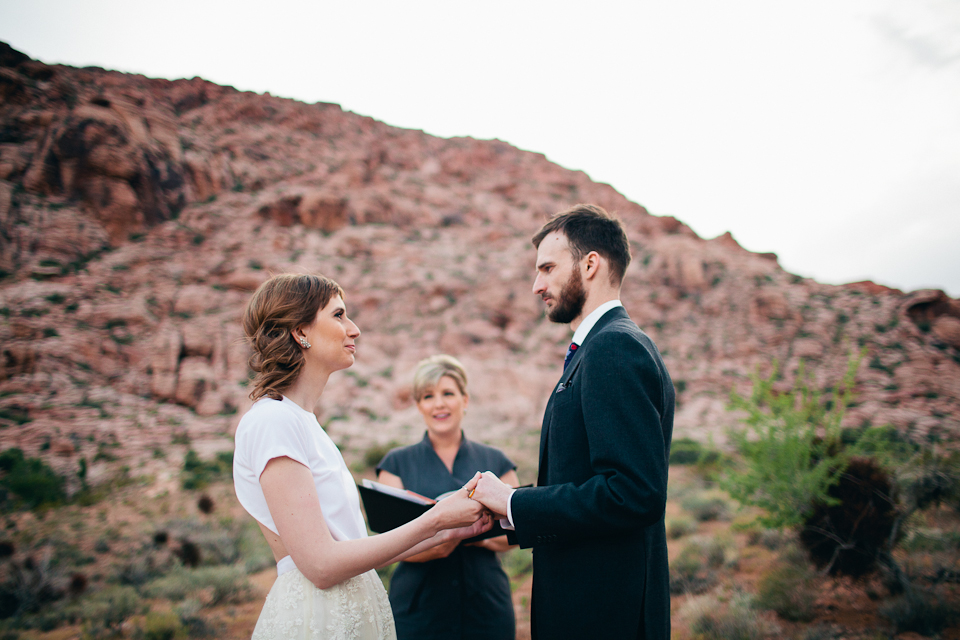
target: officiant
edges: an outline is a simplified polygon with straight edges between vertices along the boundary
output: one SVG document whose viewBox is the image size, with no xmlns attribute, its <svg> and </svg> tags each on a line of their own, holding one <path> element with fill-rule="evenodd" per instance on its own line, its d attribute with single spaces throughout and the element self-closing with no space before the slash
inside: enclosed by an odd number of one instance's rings
<svg viewBox="0 0 960 640">
<path fill-rule="evenodd" d="M 467 544 L 451 543 L 439 545 L 425 552 L 408 558 L 399 564 L 391 579 L 389 596 L 396 623 L 398 640 L 514 640 L 515 624 L 509 581 L 495 553 L 510 548 L 505 535 Z M 491 471 L 507 484 L 516 487 L 519 483 L 515 465 L 498 449 L 469 440 L 464 435 L 461 424 L 469 402 L 466 370 L 458 360 L 448 355 L 435 355 L 420 362 L 414 376 L 413 395 L 426 426 L 426 433 L 419 443 L 391 450 L 377 466 L 378 482 L 433 498 L 460 488 L 479 471 Z"/>
</svg>

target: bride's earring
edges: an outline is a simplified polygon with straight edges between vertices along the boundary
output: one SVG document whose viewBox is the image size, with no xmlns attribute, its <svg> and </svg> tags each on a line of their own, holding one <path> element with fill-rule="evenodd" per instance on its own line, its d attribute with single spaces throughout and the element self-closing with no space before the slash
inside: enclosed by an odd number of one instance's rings
<svg viewBox="0 0 960 640">
<path fill-rule="evenodd" d="M 301 337 L 299 340 L 300 345 L 305 349 L 309 349 L 312 345 L 307 341 L 305 337 Z"/>
</svg>

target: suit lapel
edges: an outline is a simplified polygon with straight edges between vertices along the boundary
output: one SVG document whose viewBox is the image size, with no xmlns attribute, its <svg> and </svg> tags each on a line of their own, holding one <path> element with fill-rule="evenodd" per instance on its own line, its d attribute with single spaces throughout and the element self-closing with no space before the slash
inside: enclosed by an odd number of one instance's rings
<svg viewBox="0 0 960 640">
<path fill-rule="evenodd" d="M 548 462 L 547 458 L 549 433 L 552 422 L 554 401 L 557 394 L 565 391 L 580 365 L 585 351 L 584 347 L 608 324 L 618 318 L 630 318 L 622 306 L 611 309 L 597 321 L 573 356 L 557 385 L 554 387 L 545 410 L 544 417 L 542 422 L 537 486 L 544 486 L 544 475 Z"/>
</svg>

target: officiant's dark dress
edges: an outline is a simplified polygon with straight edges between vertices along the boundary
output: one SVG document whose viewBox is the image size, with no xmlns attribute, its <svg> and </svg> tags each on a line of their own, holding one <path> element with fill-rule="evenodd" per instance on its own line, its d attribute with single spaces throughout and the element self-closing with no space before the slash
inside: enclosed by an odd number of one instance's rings
<svg viewBox="0 0 960 640">
<path fill-rule="evenodd" d="M 509 582 L 494 552 L 485 548 L 459 545 L 448 557 L 421 563 L 400 562 L 391 579 L 389 596 L 396 623 L 398 640 L 514 640 L 515 622 Z M 431 497 L 459 489 L 479 471 L 491 471 L 499 477 L 516 467 L 502 452 L 495 448 L 467 440 L 464 436 L 450 473 L 433 449 L 426 434 L 420 443 L 390 451 L 377 467 L 377 471 L 383 470 L 400 477 L 406 489 Z"/>
</svg>

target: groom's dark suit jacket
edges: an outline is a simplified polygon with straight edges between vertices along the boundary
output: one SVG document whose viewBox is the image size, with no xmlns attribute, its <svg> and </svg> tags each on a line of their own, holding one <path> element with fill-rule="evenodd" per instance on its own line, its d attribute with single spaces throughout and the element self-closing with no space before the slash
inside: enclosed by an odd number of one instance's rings
<svg viewBox="0 0 960 640">
<path fill-rule="evenodd" d="M 548 401 L 542 425 L 538 487 L 516 490 L 511 503 L 516 539 L 522 548 L 533 547 L 534 576 L 531 614 L 534 640 L 643 638 L 668 640 L 670 636 L 669 578 L 664 516 L 667 491 L 668 458 L 673 426 L 675 390 L 655 343 L 635 325 L 621 306 L 603 315 L 584 339 Z"/>
</svg>

